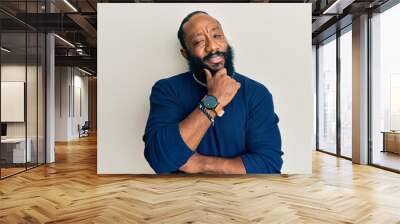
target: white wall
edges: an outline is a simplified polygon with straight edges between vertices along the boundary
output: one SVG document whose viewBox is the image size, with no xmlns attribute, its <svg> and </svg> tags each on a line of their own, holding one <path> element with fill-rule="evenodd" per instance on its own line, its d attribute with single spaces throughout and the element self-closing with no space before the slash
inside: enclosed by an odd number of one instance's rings
<svg viewBox="0 0 400 224">
<path fill-rule="evenodd" d="M 71 132 L 72 138 L 77 138 L 79 137 L 79 133 L 77 128 L 78 124 L 83 125 L 85 121 L 88 121 L 88 77 L 86 76 L 81 76 L 84 74 L 75 68 L 74 75 L 74 93 L 75 95 L 73 96 L 74 100 L 74 113 L 72 113 L 71 128 L 72 126 Z M 80 113 L 79 107 L 80 107 L 81 111 Z M 79 95 L 80 93 L 80 98 L 79 99 Z M 79 94 L 78 92 L 79 90 L 80 92 Z"/>
<path fill-rule="evenodd" d="M 55 141 L 68 141 L 68 118 L 69 114 L 68 110 L 69 106 L 68 99 L 69 101 L 68 91 L 70 80 L 69 82 L 68 67 L 56 67 L 55 70 Z"/>
<path fill-rule="evenodd" d="M 28 72 L 28 74 L 32 74 L 32 73 L 28 71 L 32 71 L 32 66 L 30 66 L 26 67 L 25 64 L 10 64 L 6 65 L 2 65 L 1 68 L 1 80 L 4 81 L 11 81 L 26 82 L 26 68 Z M 7 123 L 7 137 L 25 137 L 26 123 L 24 122 L 9 122 L 11 123 Z M 7 108 L 2 108 L 3 111 Z"/>
<path fill-rule="evenodd" d="M 5 64 L 1 66 L 1 81 L 4 82 L 22 82 L 26 83 L 26 71 L 27 69 L 29 75 L 33 73 L 31 72 L 35 69 L 35 75 L 36 73 L 36 68 L 30 66 L 26 67 L 24 63 L 24 65 L 18 64 Z M 25 131 L 24 118 L 22 118 L 22 122 L 14 122 L 8 123 L 8 132 L 10 132 L 9 136 L 16 136 L 18 137 L 25 136 Z M 10 108 L 2 108 L 2 114 L 9 109 Z M 25 109 L 23 105 L 23 107 L 19 109 L 22 109 L 23 114 Z M 3 99 L 6 96 L 2 96 Z M 4 106 L 3 104 L 2 102 L 2 106 Z M 3 117 L 2 120 L 4 119 Z"/>
<path fill-rule="evenodd" d="M 67 141 L 79 138 L 77 124 L 83 125 L 84 122 L 88 120 L 88 80 L 87 76 L 83 76 L 84 74 L 75 68 L 71 67 L 56 67 L 55 88 L 55 141 Z M 75 105 L 82 105 L 82 113 L 79 113 L 79 109 Z M 79 89 L 81 97 L 77 97 Z M 81 103 L 77 102 L 80 98 Z"/>
<path fill-rule="evenodd" d="M 26 86 L 26 108 L 23 104 L 21 109 L 23 113 L 26 112 L 27 120 L 20 122 L 7 122 L 7 137 L 12 138 L 16 137 L 18 138 L 27 136 L 30 140 L 31 146 L 30 144 L 32 161 L 36 162 L 36 158 L 40 158 L 39 159 L 39 164 L 44 162 L 45 139 L 44 138 L 45 132 L 44 127 L 45 123 L 44 110 L 45 91 L 44 82 L 44 74 L 41 66 L 35 66 L 18 63 L 9 63 L 1 65 L 1 82 L 24 82 Z M 2 112 L 9 109 L 2 107 Z M 17 113 L 17 111 L 10 111 L 12 112 Z M 2 98 L 7 96 L 2 95 Z M 39 153 L 38 157 L 36 153 Z M 16 109 L 15 107 L 11 109 Z"/>
<path fill-rule="evenodd" d="M 36 86 L 36 66 L 27 66 L 19 64 L 5 64 L 1 66 L 1 82 L 26 82 L 26 74 L 27 76 L 30 87 Z M 36 109 L 37 106 L 36 101 L 36 88 L 27 88 L 27 106 L 30 106 L 27 108 L 28 130 L 28 138 L 34 132 L 36 136 L 36 118 L 37 120 Z M 7 122 L 7 137 L 25 137 L 25 131 L 26 122 Z M 2 110 L 6 110 L 6 108 L 2 108 Z M 32 104 L 30 103 L 35 102 Z"/>
<path fill-rule="evenodd" d="M 273 95 L 277 114 L 280 118 L 279 126 L 282 134 L 284 157 L 283 173 L 311 173 L 311 152 L 314 147 L 313 142 L 314 129 L 313 120 L 314 115 L 313 102 L 313 80 L 311 68 L 311 4 L 156 4 L 146 3 L 144 4 L 98 4 L 98 158 L 98 173 L 153 173 L 143 155 L 144 145 L 142 139 L 149 108 L 149 95 L 152 86 L 157 80 L 187 71 L 186 62 L 179 53 L 179 45 L 176 35 L 181 20 L 189 13 L 196 10 L 205 10 L 220 21 L 229 42 L 235 50 L 235 63 L 237 71 L 266 85 Z M 126 24 L 118 27 L 114 24 Z"/>
</svg>

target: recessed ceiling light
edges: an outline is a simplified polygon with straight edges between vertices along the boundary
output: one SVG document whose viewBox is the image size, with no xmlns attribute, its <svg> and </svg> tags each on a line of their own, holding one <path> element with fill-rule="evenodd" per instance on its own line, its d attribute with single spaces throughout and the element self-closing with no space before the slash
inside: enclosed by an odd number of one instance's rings
<svg viewBox="0 0 400 224">
<path fill-rule="evenodd" d="M 92 74 L 87 71 L 82 69 L 78 67 L 78 71 L 79 70 L 84 73 L 89 75 L 92 76 Z"/>
<path fill-rule="evenodd" d="M 60 36 L 56 34 L 53 35 L 65 43 L 73 48 L 75 48 L 75 45 L 74 45 L 70 42 Z"/>
<path fill-rule="evenodd" d="M 69 0 L 64 0 L 64 1 L 73 11 L 78 12 L 78 10 L 69 2 L 67 1 Z"/>
<path fill-rule="evenodd" d="M 4 47 L 1 47 L 1 51 L 3 51 L 7 53 L 10 53 L 12 51 Z"/>
<path fill-rule="evenodd" d="M 322 14 L 342 14 L 344 9 L 354 2 L 356 0 L 335 0 L 328 8 L 324 10 Z"/>
</svg>

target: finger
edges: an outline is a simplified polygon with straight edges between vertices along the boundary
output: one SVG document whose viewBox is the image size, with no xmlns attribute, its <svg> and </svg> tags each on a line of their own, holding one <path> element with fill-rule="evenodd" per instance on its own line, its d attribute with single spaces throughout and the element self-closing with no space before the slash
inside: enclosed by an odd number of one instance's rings
<svg viewBox="0 0 400 224">
<path fill-rule="evenodd" d="M 216 76 L 220 76 L 227 75 L 227 72 L 226 68 L 221 68 L 223 69 L 218 70 L 215 75 Z"/>
<path fill-rule="evenodd" d="M 207 82 L 208 84 L 209 82 L 212 78 L 212 74 L 211 73 L 208 69 L 204 69 Z"/>
<path fill-rule="evenodd" d="M 237 88 L 240 89 L 241 85 L 238 81 L 237 84 Z"/>
</svg>

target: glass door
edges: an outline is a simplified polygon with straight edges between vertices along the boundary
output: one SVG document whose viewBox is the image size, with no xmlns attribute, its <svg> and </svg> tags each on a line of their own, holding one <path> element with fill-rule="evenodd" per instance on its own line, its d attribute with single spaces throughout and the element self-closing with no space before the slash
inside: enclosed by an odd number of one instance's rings
<svg viewBox="0 0 400 224">
<path fill-rule="evenodd" d="M 26 61 L 27 57 L 26 38 L 26 33 L 24 32 L 10 32 L 8 33 L 2 32 L 1 37 L 1 44 L 2 48 L 1 57 L 1 106 L 1 116 L 2 136 L 0 149 L 1 151 L 1 174 L 3 178 L 26 170 L 26 163 L 31 161 L 31 151 L 26 150 L 27 146 L 26 135 L 27 131 L 26 106 L 26 92 L 27 70 Z"/>
<path fill-rule="evenodd" d="M 7 14 L 0 12 L 0 45 L 1 49 L 0 60 L 0 96 L 0 112 L 1 133 L 0 156 L 0 178 L 4 178 L 37 166 L 41 164 L 45 163 L 45 71 L 45 62 L 46 58 L 45 47 L 46 41 L 45 34 L 34 28 L 29 25 L 30 20 L 26 23 L 19 21 Z M 45 13 L 45 1 L 8 1 L 6 2 L 0 1 L 0 7 L 6 7 L 15 9 L 17 13 L 21 14 L 26 13 Z"/>
<path fill-rule="evenodd" d="M 329 153 L 336 154 L 336 106 L 336 76 L 337 78 L 336 69 L 336 36 L 333 36 L 319 46 L 317 50 L 318 76 L 318 124 L 318 149 Z"/>
<path fill-rule="evenodd" d="M 370 156 L 371 164 L 394 170 L 400 171 L 400 65 L 399 61 L 400 55 L 400 32 L 398 26 L 400 22 L 400 3 L 381 13 L 374 14 L 371 20 L 371 57 L 372 61 L 371 65 L 371 101 L 370 118 L 371 122 L 370 131 L 371 145 Z"/>
<path fill-rule="evenodd" d="M 340 42 L 340 155 L 343 157 L 352 158 L 352 34 L 351 25 L 341 31 Z"/>
</svg>

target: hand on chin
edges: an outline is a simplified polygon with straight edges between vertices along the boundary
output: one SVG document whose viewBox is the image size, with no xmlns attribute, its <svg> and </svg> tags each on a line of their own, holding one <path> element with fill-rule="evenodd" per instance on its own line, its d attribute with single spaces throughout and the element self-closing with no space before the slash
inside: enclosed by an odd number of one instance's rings
<svg viewBox="0 0 400 224">
<path fill-rule="evenodd" d="M 224 68 L 224 64 L 223 63 L 219 63 L 217 64 L 207 65 L 207 70 L 208 68 L 211 72 L 212 74 L 213 75 L 219 71 L 220 70 Z"/>
</svg>

